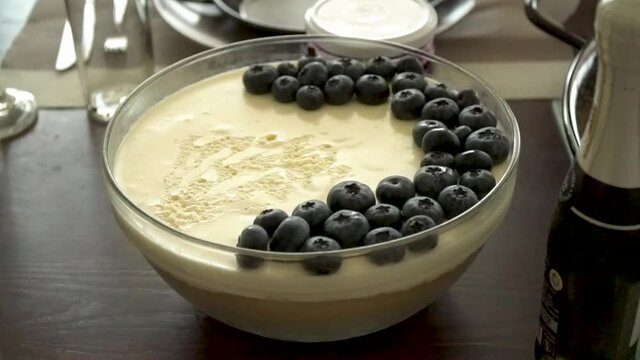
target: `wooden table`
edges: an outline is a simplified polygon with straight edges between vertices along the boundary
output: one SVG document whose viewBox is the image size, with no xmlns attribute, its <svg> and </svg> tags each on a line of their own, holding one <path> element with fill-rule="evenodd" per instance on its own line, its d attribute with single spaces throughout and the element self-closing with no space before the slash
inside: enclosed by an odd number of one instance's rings
<svg viewBox="0 0 640 360">
<path fill-rule="evenodd" d="M 470 269 L 445 296 L 425 310 L 392 328 L 362 338 L 326 344 L 295 344 L 265 339 L 236 330 L 198 313 L 160 279 L 119 229 L 114 219 L 103 186 L 99 155 L 104 129 L 102 125 L 90 123 L 81 110 L 41 110 L 37 126 L 27 133 L 0 146 L 0 359 L 175 359 L 225 358 L 383 359 L 532 359 L 537 322 L 547 228 L 561 180 L 569 163 L 553 122 L 549 101 L 522 101 L 511 103 L 522 128 L 522 151 L 517 188 L 509 214 Z"/>
<path fill-rule="evenodd" d="M 300 359 L 422 359 L 503 360 L 532 359 L 539 305 L 547 227 L 560 184 L 569 161 L 553 123 L 550 102 L 529 100 L 510 103 L 519 120 L 522 134 L 522 150 L 517 188 L 510 212 L 469 270 L 445 296 L 425 310 L 389 329 L 357 339 L 325 344 L 298 344 L 265 339 L 233 329 L 197 312 L 160 279 L 119 229 L 112 215 L 102 182 L 100 155 L 104 126 L 89 122 L 82 110 L 41 110 L 35 127 L 20 137 L 0 143 L 0 360 L 27 359 L 224 359 L 232 358 Z M 17 33 L 12 17 L 0 11 L 0 25 Z M 4 9 L 28 8 L 33 1 L 11 0 Z M 6 49 L 11 38 L 0 36 L 0 45 Z"/>
</svg>

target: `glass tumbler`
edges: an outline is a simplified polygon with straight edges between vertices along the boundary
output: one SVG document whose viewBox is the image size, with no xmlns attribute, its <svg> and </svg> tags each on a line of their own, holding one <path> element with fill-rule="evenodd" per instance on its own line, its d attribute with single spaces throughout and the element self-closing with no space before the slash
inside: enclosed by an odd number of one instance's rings
<svg viewBox="0 0 640 360">
<path fill-rule="evenodd" d="M 103 122 L 108 122 L 118 107 L 134 88 L 153 73 L 154 66 L 151 36 L 148 0 L 65 0 L 67 15 L 72 31 L 78 72 L 90 119 Z"/>
</svg>

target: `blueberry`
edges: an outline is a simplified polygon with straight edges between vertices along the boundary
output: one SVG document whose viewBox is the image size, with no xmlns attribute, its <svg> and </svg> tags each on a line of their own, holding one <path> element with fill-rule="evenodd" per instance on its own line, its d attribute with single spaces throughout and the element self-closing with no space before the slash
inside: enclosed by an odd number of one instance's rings
<svg viewBox="0 0 640 360">
<path fill-rule="evenodd" d="M 395 67 L 392 60 L 388 57 L 384 56 L 378 56 L 369 60 L 366 65 L 365 72 L 367 74 L 371 74 L 380 75 L 388 81 L 392 79 L 395 74 Z"/>
<path fill-rule="evenodd" d="M 476 130 L 487 127 L 495 127 L 497 124 L 497 120 L 494 114 L 490 110 L 483 106 L 479 105 L 473 105 L 463 109 L 460 113 L 458 119 L 460 125 L 465 125 L 469 126 L 472 130 Z"/>
<path fill-rule="evenodd" d="M 445 188 L 441 191 L 438 197 L 438 201 L 443 208 L 446 218 L 450 219 L 455 217 L 470 208 L 478 202 L 478 199 L 475 193 L 470 188 L 460 185 L 453 185 Z"/>
<path fill-rule="evenodd" d="M 265 94 L 270 92 L 272 84 L 278 76 L 278 73 L 275 67 L 268 65 L 253 65 L 244 72 L 242 80 L 245 88 L 249 93 L 256 94 Z"/>
<path fill-rule="evenodd" d="M 469 135 L 465 142 L 465 150 L 472 150 L 474 149 L 483 151 L 490 155 L 493 160 L 493 164 L 496 165 L 504 161 L 508 157 L 510 148 L 510 141 L 504 134 L 502 131 L 494 127 L 488 127 L 477 130 Z"/>
<path fill-rule="evenodd" d="M 381 76 L 373 74 L 365 74 L 356 81 L 355 87 L 355 91 L 358 101 L 364 104 L 371 105 L 378 105 L 386 102 L 390 93 L 387 81 Z"/>
<path fill-rule="evenodd" d="M 238 247 L 260 250 L 267 250 L 269 240 L 269 236 L 264 228 L 258 225 L 250 225 L 244 229 L 239 236 L 237 244 Z M 247 255 L 238 254 L 236 257 L 239 266 L 244 268 L 251 269 L 256 268 L 262 264 L 263 259 Z"/>
<path fill-rule="evenodd" d="M 310 226 L 312 233 L 314 233 L 322 229 L 326 220 L 332 213 L 328 205 L 322 201 L 318 200 L 308 200 L 296 206 L 291 214 L 303 218 Z"/>
<path fill-rule="evenodd" d="M 368 221 L 371 229 L 382 227 L 386 227 L 399 228 L 402 223 L 402 218 L 401 214 L 400 209 L 393 205 L 380 203 L 372 206 L 366 210 L 364 214 Z"/>
<path fill-rule="evenodd" d="M 292 63 L 288 62 L 283 62 L 278 64 L 277 69 L 279 76 L 286 76 L 284 75 L 290 76 L 297 77 L 298 71 L 298 69 L 296 65 Z"/>
<path fill-rule="evenodd" d="M 421 117 L 423 119 L 439 120 L 448 126 L 453 127 L 457 120 L 458 115 L 460 111 L 458 106 L 453 100 L 446 98 L 437 98 L 426 103 L 422 110 Z"/>
<path fill-rule="evenodd" d="M 330 77 L 332 77 L 336 75 L 344 75 L 345 67 L 345 66 L 342 61 L 342 57 L 341 59 L 333 59 L 328 61 L 326 66 L 327 68 L 329 78 Z M 347 59 L 349 58 L 344 58 Z"/>
<path fill-rule="evenodd" d="M 322 87 L 326 81 L 328 76 L 327 68 L 324 64 L 317 62 L 313 62 L 308 64 L 301 68 L 298 74 L 298 80 L 301 85 L 312 85 Z"/>
<path fill-rule="evenodd" d="M 406 89 L 416 89 L 422 92 L 426 85 L 426 81 L 423 75 L 418 73 L 410 72 L 403 72 L 396 75 L 391 82 L 392 93 L 396 93 L 399 91 Z"/>
<path fill-rule="evenodd" d="M 441 190 L 450 185 L 457 184 L 458 178 L 458 174 L 450 168 L 441 166 L 430 165 L 421 168 L 417 171 L 414 177 L 414 183 L 417 194 L 430 197 L 436 199 Z"/>
<path fill-rule="evenodd" d="M 479 150 L 468 150 L 457 154 L 454 158 L 454 169 L 458 171 L 459 175 L 473 169 L 480 169 L 491 170 L 493 163 L 492 159 L 488 154 L 483 151 Z"/>
<path fill-rule="evenodd" d="M 411 72 L 420 74 L 424 73 L 423 65 L 421 61 L 417 57 L 410 55 L 405 55 L 395 60 L 395 69 L 397 73 L 407 72 Z M 425 88 L 423 86 L 421 89 Z"/>
<path fill-rule="evenodd" d="M 265 229 L 270 236 L 273 234 L 282 221 L 288 217 L 287 213 L 280 209 L 266 209 L 261 212 L 254 220 L 253 224 L 258 225 Z"/>
<path fill-rule="evenodd" d="M 435 128 L 447 129 L 447 126 L 443 123 L 439 121 L 435 120 L 421 120 L 416 123 L 413 129 L 412 134 L 414 142 L 418 147 L 422 147 L 422 143 L 424 135 L 429 131 Z"/>
<path fill-rule="evenodd" d="M 299 250 L 304 242 L 310 236 L 310 229 L 308 223 L 303 218 L 296 216 L 290 216 L 282 221 L 274 233 L 269 244 L 269 249 L 273 251 L 294 252 Z"/>
<path fill-rule="evenodd" d="M 365 65 L 360 61 L 355 59 L 349 58 L 342 58 L 329 61 L 327 65 L 328 72 L 330 77 L 337 75 L 345 75 L 351 78 L 354 82 L 358 80 L 365 72 Z"/>
<path fill-rule="evenodd" d="M 341 257 L 334 255 L 321 255 L 319 256 L 303 260 L 303 267 L 309 272 L 315 275 L 327 275 L 335 273 L 341 267 Z M 316 236 L 308 239 L 304 242 L 300 250 L 302 252 L 318 252 L 338 250 L 342 248 L 336 240 L 322 236 Z"/>
<path fill-rule="evenodd" d="M 379 202 L 393 205 L 397 207 L 402 207 L 407 200 L 415 195 L 415 190 L 413 182 L 404 176 L 394 175 L 386 177 L 379 182 L 376 188 L 376 196 Z"/>
<path fill-rule="evenodd" d="M 300 86 L 298 81 L 294 76 L 285 75 L 277 78 L 273 84 L 271 91 L 273 96 L 275 100 L 281 103 L 287 103 L 295 101 L 296 93 Z"/>
<path fill-rule="evenodd" d="M 430 165 L 444 166 L 445 167 L 453 168 L 454 158 L 452 154 L 446 152 L 436 151 L 431 151 L 426 153 L 421 161 L 420 166 L 422 167 Z"/>
<path fill-rule="evenodd" d="M 430 197 L 422 196 L 417 196 L 408 200 L 403 207 L 403 216 L 405 219 L 409 219 L 419 215 L 429 216 L 435 224 L 441 224 L 444 220 L 444 213 L 442 208 L 439 203 Z"/>
<path fill-rule="evenodd" d="M 474 169 L 465 173 L 461 176 L 459 180 L 459 184 L 467 187 L 474 191 L 478 198 L 478 199 L 482 199 L 496 186 L 496 181 L 491 172 L 487 170 L 483 169 Z"/>
<path fill-rule="evenodd" d="M 417 215 L 408 219 L 403 225 L 401 232 L 403 236 L 411 235 L 431 228 L 437 225 L 433 219 L 425 215 Z M 432 234 L 422 239 L 418 239 L 409 245 L 409 250 L 413 252 L 423 252 L 434 248 L 437 246 L 438 238 L 437 234 Z"/>
<path fill-rule="evenodd" d="M 460 142 L 457 136 L 450 129 L 436 128 L 428 131 L 424 136 L 422 140 L 422 148 L 425 154 L 431 151 L 440 151 L 452 153 L 457 153 L 460 149 Z"/>
<path fill-rule="evenodd" d="M 477 93 L 472 89 L 466 89 L 459 92 L 456 97 L 456 101 L 460 109 L 463 109 L 470 106 L 480 104 L 480 100 Z"/>
<path fill-rule="evenodd" d="M 367 254 L 367 256 L 375 265 L 385 265 L 399 262 L 404 258 L 405 252 L 404 247 L 398 246 L 385 249 L 372 251 Z M 374 229 L 367 233 L 363 241 L 363 245 L 371 245 L 385 242 L 402 237 L 402 235 L 398 230 L 388 227 L 382 227 L 380 228 Z"/>
<path fill-rule="evenodd" d="M 391 101 L 391 111 L 397 119 L 404 120 L 414 119 L 418 118 L 425 103 L 424 95 L 420 90 L 414 89 L 405 89 L 394 94 Z"/>
<path fill-rule="evenodd" d="M 327 203 L 333 212 L 344 209 L 353 210 L 362 213 L 371 206 L 375 204 L 375 196 L 369 186 L 357 181 L 343 181 L 332 187 L 329 192 L 327 198 Z"/>
<path fill-rule="evenodd" d="M 324 88 L 325 99 L 328 104 L 335 105 L 341 105 L 345 104 L 350 101 L 353 96 L 354 90 L 354 84 L 353 80 L 349 77 L 345 75 L 336 75 L 332 77 L 325 83 Z"/>
<path fill-rule="evenodd" d="M 453 131 L 458 137 L 462 145 L 466 140 L 466 139 L 473 131 L 469 126 L 465 125 L 460 125 L 462 126 L 457 126 Z"/>
<path fill-rule="evenodd" d="M 310 63 L 317 62 L 326 65 L 326 63 L 325 59 L 318 57 L 314 55 L 306 55 L 301 57 L 298 61 L 297 66 L 298 69 L 301 69 L 306 65 Z"/>
<path fill-rule="evenodd" d="M 324 236 L 313 236 L 315 237 L 308 238 L 303 244 L 300 250 L 302 252 L 318 252 L 329 251 L 340 250 L 341 248 L 340 244 L 335 240 L 331 238 Z"/>
<path fill-rule="evenodd" d="M 360 242 L 369 231 L 370 229 L 368 222 L 364 215 L 356 211 L 348 210 L 339 210 L 331 215 L 324 223 L 324 231 L 326 235 L 338 241 L 343 248 L 350 248 L 358 246 Z"/>
<path fill-rule="evenodd" d="M 425 87 L 424 92 L 425 97 L 427 102 L 435 99 L 442 98 L 448 98 L 454 100 L 457 98 L 455 92 L 447 88 L 447 86 L 443 84 L 438 84 L 434 86 L 429 86 Z"/>
<path fill-rule="evenodd" d="M 324 95 L 322 91 L 319 87 L 312 85 L 307 85 L 300 87 L 296 93 L 296 102 L 302 109 L 312 111 L 320 108 L 324 103 Z"/>
<path fill-rule="evenodd" d="M 402 227 L 401 232 L 403 236 L 408 236 L 428 229 L 437 226 L 436 222 L 430 217 L 426 215 L 415 215 L 405 221 Z"/>
<path fill-rule="evenodd" d="M 267 246 L 269 239 L 269 235 L 265 229 L 258 225 L 250 225 L 241 232 L 238 238 L 237 246 L 244 248 L 260 250 L 267 250 Z"/>
</svg>

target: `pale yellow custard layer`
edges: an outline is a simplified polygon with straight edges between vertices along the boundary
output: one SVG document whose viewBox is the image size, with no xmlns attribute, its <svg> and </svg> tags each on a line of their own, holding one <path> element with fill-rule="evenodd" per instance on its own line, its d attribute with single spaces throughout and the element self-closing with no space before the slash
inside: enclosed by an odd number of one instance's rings
<svg viewBox="0 0 640 360">
<path fill-rule="evenodd" d="M 119 148 L 114 170 L 117 181 L 127 195 L 146 211 L 173 227 L 199 238 L 234 246 L 241 230 L 250 224 L 260 211 L 269 208 L 280 208 L 290 213 L 297 204 L 310 199 L 326 200 L 326 195 L 332 186 L 341 180 L 357 180 L 368 184 L 373 190 L 381 179 L 390 175 L 404 175 L 411 179 L 417 170 L 423 154 L 413 143 L 411 132 L 415 121 L 396 120 L 390 112 L 388 103 L 377 106 L 362 105 L 355 100 L 344 106 L 326 105 L 315 111 L 304 111 L 295 104 L 280 104 L 269 95 L 252 95 L 245 92 L 242 85 L 242 69 L 209 78 L 178 91 L 152 107 L 132 126 Z"/>
</svg>

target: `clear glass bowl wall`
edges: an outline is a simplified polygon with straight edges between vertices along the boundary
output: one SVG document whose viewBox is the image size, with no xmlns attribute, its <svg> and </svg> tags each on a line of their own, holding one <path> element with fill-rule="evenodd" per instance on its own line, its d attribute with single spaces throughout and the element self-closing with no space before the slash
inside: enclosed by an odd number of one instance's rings
<svg viewBox="0 0 640 360">
<path fill-rule="evenodd" d="M 390 326 L 412 315 L 440 297 L 465 271 L 508 211 L 515 183 L 520 144 L 517 122 L 507 104 L 480 79 L 451 63 L 418 50 L 394 44 L 374 41 L 320 36 L 295 35 L 253 40 L 203 52 L 179 62 L 156 74 L 137 88 L 120 108 L 109 125 L 105 138 L 103 157 L 106 188 L 117 220 L 128 237 L 167 283 L 197 308 L 231 326 L 263 336 L 294 341 L 329 341 L 364 335 Z M 309 46 L 341 52 L 337 56 L 356 56 L 362 48 L 388 54 L 412 54 L 427 60 L 426 75 L 457 89 L 475 88 L 484 104 L 495 113 L 499 125 L 511 140 L 511 151 L 504 167 L 504 173 L 493 190 L 476 206 L 458 217 L 430 230 L 382 244 L 338 251 L 330 255 L 342 257 L 342 265 L 337 273 L 326 276 L 313 276 L 303 270 L 302 262 L 319 255 L 312 253 L 271 253 L 232 247 L 196 238 L 171 228 L 137 206 L 119 187 L 112 171 L 118 148 L 131 125 L 148 109 L 161 100 L 184 87 L 217 74 L 258 63 L 294 60 L 305 54 Z M 406 251 L 405 259 L 395 265 L 377 266 L 368 261 L 367 253 L 392 249 Z M 409 244 L 438 236 L 438 245 L 430 251 L 416 253 L 406 250 Z M 265 262 L 257 270 L 242 270 L 236 264 L 236 255 L 252 256 Z"/>
</svg>

